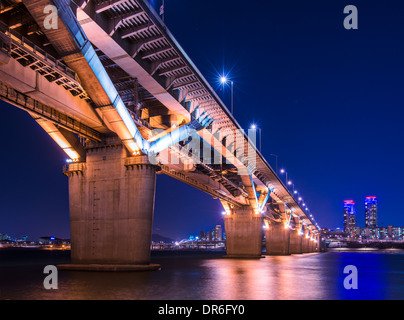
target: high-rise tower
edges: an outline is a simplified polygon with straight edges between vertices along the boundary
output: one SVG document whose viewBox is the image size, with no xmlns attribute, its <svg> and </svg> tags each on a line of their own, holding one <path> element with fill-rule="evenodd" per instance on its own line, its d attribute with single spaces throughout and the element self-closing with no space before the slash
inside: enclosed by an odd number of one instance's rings
<svg viewBox="0 0 404 320">
<path fill-rule="evenodd" d="M 347 233 L 353 233 L 357 224 L 356 214 L 355 207 L 355 202 L 352 200 L 345 200 L 344 203 L 344 231 Z"/>
<path fill-rule="evenodd" d="M 376 228 L 378 227 L 377 198 L 374 196 L 370 196 L 365 198 L 365 222 L 366 228 Z"/>
</svg>

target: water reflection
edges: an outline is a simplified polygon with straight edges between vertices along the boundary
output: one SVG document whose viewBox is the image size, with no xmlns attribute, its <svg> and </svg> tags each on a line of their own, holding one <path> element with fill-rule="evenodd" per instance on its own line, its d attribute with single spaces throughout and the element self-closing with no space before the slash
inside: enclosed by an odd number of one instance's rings
<svg viewBox="0 0 404 320">
<path fill-rule="evenodd" d="M 340 253 L 310 254 L 275 257 L 271 256 L 258 260 L 242 260 L 224 259 L 221 254 L 170 254 L 154 256 L 153 263 L 161 263 L 162 271 L 133 273 L 72 272 L 59 271 L 59 289 L 50 291 L 43 288 L 43 267 L 47 264 L 66 263 L 65 258 L 45 256 L 39 253 L 26 262 L 20 257 L 14 260 L 9 257 L 0 255 L 0 299 L 47 299 L 96 300 L 100 299 L 133 300 L 273 300 L 362 299 L 404 299 L 404 254 Z M 359 290 L 346 290 L 343 286 L 344 277 L 343 270 L 346 265 L 356 265 L 359 273 Z"/>
<path fill-rule="evenodd" d="M 225 261 L 221 260 L 209 260 L 204 262 L 204 266 L 212 270 L 214 277 L 214 290 L 215 294 L 214 299 L 232 300 L 236 299 L 245 300 L 271 300 L 280 299 L 284 300 L 315 299 L 321 299 L 330 295 L 324 282 L 325 278 L 321 271 L 321 264 L 318 264 L 320 255 L 316 254 L 310 254 L 312 255 L 268 257 L 260 260 L 229 260 Z"/>
</svg>

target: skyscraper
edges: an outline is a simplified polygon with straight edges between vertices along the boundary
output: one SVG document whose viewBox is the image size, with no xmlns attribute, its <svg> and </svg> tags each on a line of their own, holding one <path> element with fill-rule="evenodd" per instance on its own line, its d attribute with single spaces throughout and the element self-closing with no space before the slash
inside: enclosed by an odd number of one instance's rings
<svg viewBox="0 0 404 320">
<path fill-rule="evenodd" d="M 365 198 L 365 222 L 366 228 L 377 228 L 378 226 L 377 202 L 377 198 L 373 196 L 370 196 Z"/>
<path fill-rule="evenodd" d="M 349 234 L 352 234 L 355 230 L 357 223 L 355 207 L 355 202 L 352 200 L 345 200 L 344 203 L 344 231 Z"/>
<path fill-rule="evenodd" d="M 222 227 L 221 225 L 217 225 L 214 231 L 215 235 L 215 240 L 221 241 L 223 240 L 223 236 Z"/>
</svg>

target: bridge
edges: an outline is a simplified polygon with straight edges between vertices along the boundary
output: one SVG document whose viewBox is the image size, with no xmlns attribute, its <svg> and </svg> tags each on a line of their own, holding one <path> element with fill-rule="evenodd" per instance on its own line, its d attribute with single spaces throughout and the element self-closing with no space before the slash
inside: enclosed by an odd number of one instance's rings
<svg viewBox="0 0 404 320">
<path fill-rule="evenodd" d="M 256 147 L 255 132 L 245 132 L 161 20 L 147 0 L 6 0 L 1 2 L 0 13 L 0 99 L 28 112 L 32 117 L 64 151 L 70 160 L 62 170 L 68 179 L 69 193 L 72 266 L 129 266 L 155 269 L 150 263 L 150 250 L 155 196 L 156 174 L 165 174 L 207 193 L 220 201 L 224 208 L 227 258 L 261 258 L 263 232 L 265 234 L 267 254 L 282 255 L 320 251 L 320 230 Z M 52 8 L 57 9 L 57 15 L 52 15 Z"/>
</svg>

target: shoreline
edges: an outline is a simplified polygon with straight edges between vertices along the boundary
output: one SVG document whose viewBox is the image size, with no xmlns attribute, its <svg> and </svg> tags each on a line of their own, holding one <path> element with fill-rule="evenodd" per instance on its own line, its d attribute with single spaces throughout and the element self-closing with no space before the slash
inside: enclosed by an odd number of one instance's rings
<svg viewBox="0 0 404 320">
<path fill-rule="evenodd" d="M 219 249 L 195 249 L 163 250 L 155 250 L 151 250 L 151 256 L 154 258 L 158 258 L 172 254 L 180 256 L 195 255 L 211 255 L 215 256 L 220 254 L 225 255 L 227 250 Z M 327 248 L 326 250 L 318 253 L 375 253 L 398 254 L 404 254 L 404 249 L 394 248 L 385 248 L 381 249 L 377 248 Z M 20 250 L 47 251 L 61 251 L 70 252 L 71 250 L 70 246 L 62 247 L 36 246 L 0 246 L 0 251 L 16 250 Z"/>
<path fill-rule="evenodd" d="M 341 253 L 347 252 L 352 253 L 390 253 L 388 254 L 397 253 L 403 253 L 404 255 L 404 249 L 392 248 L 385 249 L 371 248 L 326 248 L 328 249 L 324 252 L 336 253 L 334 252 Z"/>
</svg>

